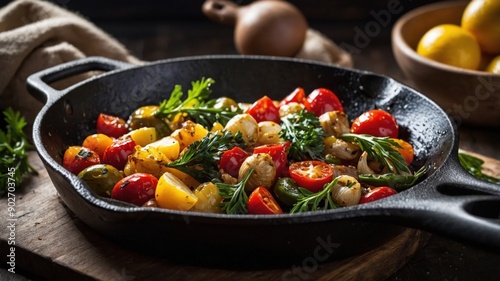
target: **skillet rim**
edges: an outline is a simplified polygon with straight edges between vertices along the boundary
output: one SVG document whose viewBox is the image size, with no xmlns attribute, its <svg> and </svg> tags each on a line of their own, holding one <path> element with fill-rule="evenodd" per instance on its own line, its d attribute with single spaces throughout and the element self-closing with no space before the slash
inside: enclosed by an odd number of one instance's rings
<svg viewBox="0 0 500 281">
<path fill-rule="evenodd" d="M 188 219 L 193 222 L 198 221 L 224 223 L 260 224 L 265 223 L 273 224 L 280 223 L 309 223 L 327 221 L 334 219 L 365 218 L 378 214 L 370 214 L 374 210 L 384 208 L 384 201 L 407 198 L 401 194 L 413 193 L 418 189 L 425 186 L 424 182 L 431 180 L 450 158 L 454 151 L 458 151 L 458 135 L 455 124 L 440 106 L 429 98 L 411 87 L 386 75 L 376 73 L 369 71 L 340 66 L 322 62 L 296 58 L 250 55 L 202 55 L 200 56 L 190 56 L 166 59 L 150 62 L 143 65 L 133 65 L 100 74 L 75 84 L 63 90 L 47 94 L 47 101 L 36 117 L 33 129 L 33 137 L 36 149 L 42 160 L 71 186 L 73 190 L 85 203 L 102 210 L 125 215 L 135 214 L 139 216 L 161 216 L 167 218 L 184 220 Z M 450 131 L 453 143 L 443 156 L 445 160 L 431 172 L 426 172 L 426 178 L 410 188 L 393 196 L 370 203 L 328 210 L 292 214 L 260 215 L 239 214 L 241 215 L 218 214 L 172 210 L 159 208 L 141 207 L 131 205 L 111 199 L 100 197 L 91 192 L 83 181 L 65 169 L 56 160 L 51 157 L 46 149 L 41 136 L 41 126 L 46 112 L 50 110 L 54 103 L 63 98 L 73 90 L 83 85 L 105 77 L 114 75 L 134 69 L 145 68 L 156 65 L 180 62 L 186 62 L 194 60 L 253 60 L 286 62 L 316 65 L 345 71 L 364 76 L 374 76 L 388 82 L 395 83 L 428 103 L 444 117 Z M 100 57 L 89 57 L 81 60 Z M 397 93 L 395 97 L 401 94 Z"/>
</svg>

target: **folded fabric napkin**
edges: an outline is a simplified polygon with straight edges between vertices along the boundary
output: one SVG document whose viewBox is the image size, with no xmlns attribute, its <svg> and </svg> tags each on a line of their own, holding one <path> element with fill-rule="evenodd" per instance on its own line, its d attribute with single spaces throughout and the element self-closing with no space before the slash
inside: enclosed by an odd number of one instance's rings
<svg viewBox="0 0 500 281">
<path fill-rule="evenodd" d="M 126 48 L 115 39 L 81 16 L 46 1 L 28 0 L 17 0 L 0 9 L 0 108 L 12 106 L 26 116 L 29 126 L 32 123 L 42 104 L 29 95 L 26 89 L 26 80 L 29 75 L 46 68 L 66 62 L 90 56 L 100 56 L 127 62 L 141 64 L 140 60 L 131 55 Z M 63 88 L 89 76 L 89 74 L 82 75 L 65 79 L 59 82 L 55 87 Z"/>
</svg>

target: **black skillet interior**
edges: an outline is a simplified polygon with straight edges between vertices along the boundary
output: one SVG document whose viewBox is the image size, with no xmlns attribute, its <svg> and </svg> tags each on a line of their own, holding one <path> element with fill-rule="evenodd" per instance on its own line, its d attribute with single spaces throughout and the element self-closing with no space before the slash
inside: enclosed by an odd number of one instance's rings
<svg viewBox="0 0 500 281">
<path fill-rule="evenodd" d="M 460 170 L 456 157 L 458 140 L 452 123 L 443 111 L 431 101 L 410 88 L 384 76 L 319 63 L 280 58 L 229 56 L 207 56 L 166 60 L 136 67 L 100 58 L 91 58 L 66 64 L 34 75 L 28 79 L 28 88 L 33 95 L 40 97 L 48 96 L 47 104 L 40 113 L 35 124 L 34 135 L 37 149 L 57 189 L 65 203 L 83 221 L 104 235 L 131 247 L 177 259 L 210 263 L 234 263 L 264 261 L 275 263 L 279 261 L 302 260 L 308 256 L 320 261 L 324 258 L 340 258 L 368 250 L 395 236 L 402 230 L 401 225 L 422 228 L 467 242 L 500 248 L 499 238 L 489 242 L 498 229 L 498 198 L 485 194 L 496 193 L 495 187 L 475 180 Z M 190 88 L 190 83 L 203 77 L 214 78 L 213 96 L 228 96 L 242 102 L 252 102 L 265 95 L 279 100 L 300 85 L 308 92 L 320 86 L 334 90 L 342 102 L 351 120 L 368 109 L 379 108 L 387 110 L 395 116 L 401 127 L 400 137 L 414 144 L 416 156 L 414 167 L 427 166 L 428 171 L 423 182 L 407 191 L 376 203 L 324 212 L 294 215 L 270 216 L 236 216 L 193 213 L 139 208 L 97 197 L 80 181 L 60 166 L 63 152 L 70 145 L 79 144 L 87 134 L 94 133 L 96 116 L 102 112 L 126 118 L 138 106 L 157 103 L 168 97 L 174 85 L 181 84 L 185 92 Z M 116 70 L 88 80 L 62 91 L 57 91 L 44 84 L 89 68 L 104 70 Z M 459 214 L 449 214 L 453 208 Z M 477 238 L 482 231 L 488 234 Z"/>
</svg>

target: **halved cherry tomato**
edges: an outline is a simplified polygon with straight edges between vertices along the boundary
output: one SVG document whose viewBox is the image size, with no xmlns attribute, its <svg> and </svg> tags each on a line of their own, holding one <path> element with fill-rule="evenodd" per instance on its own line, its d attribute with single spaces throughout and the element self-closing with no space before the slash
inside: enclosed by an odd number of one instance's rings
<svg viewBox="0 0 500 281">
<path fill-rule="evenodd" d="M 354 120 L 351 126 L 351 132 L 357 134 L 368 134 L 377 137 L 386 137 L 397 138 L 399 133 L 399 128 L 396 120 L 394 116 L 388 112 L 383 110 L 377 109 L 373 109 L 363 113 L 358 117 Z"/>
<path fill-rule="evenodd" d="M 248 206 L 247 204 L 249 214 L 282 214 L 283 212 L 281 208 L 277 202 L 269 191 L 269 190 L 262 186 L 255 188 L 250 195 L 248 201 Z"/>
<path fill-rule="evenodd" d="M 254 148 L 254 154 L 261 153 L 265 153 L 269 154 L 272 158 L 276 169 L 276 177 L 280 177 L 283 176 L 287 163 L 288 148 L 290 147 L 290 142 L 287 141 L 282 143 L 265 145 L 259 146 Z"/>
<path fill-rule="evenodd" d="M 68 170 L 74 174 L 77 175 L 86 168 L 96 164 L 100 164 L 100 159 L 97 153 L 87 148 L 80 146 L 70 146 L 65 152 L 63 158 L 63 166 Z"/>
<path fill-rule="evenodd" d="M 401 139 L 397 139 L 391 138 L 391 140 L 392 140 L 399 144 L 400 147 L 394 147 L 401 155 L 407 164 L 409 165 L 413 162 L 414 156 L 414 151 L 413 146 L 409 143 Z"/>
<path fill-rule="evenodd" d="M 221 157 L 219 164 L 220 168 L 221 168 L 230 175 L 237 178 L 238 177 L 238 173 L 242 163 L 249 155 L 246 151 L 239 147 L 235 146 L 235 147 L 231 149 L 224 152 Z"/>
<path fill-rule="evenodd" d="M 331 166 L 324 162 L 317 160 L 308 160 L 306 161 L 296 162 L 291 164 L 289 167 L 289 175 L 299 186 L 307 189 L 313 192 L 318 192 L 323 189 L 324 185 L 332 181 L 333 177 L 333 170 Z"/>
<path fill-rule="evenodd" d="M 266 121 L 273 121 L 279 124 L 280 120 L 279 109 L 274 103 L 268 96 L 264 96 L 252 104 L 245 112 L 251 115 L 257 122 Z"/>
<path fill-rule="evenodd" d="M 125 138 L 127 139 L 117 140 L 107 147 L 104 152 L 102 163 L 111 165 L 120 170 L 123 170 L 128 160 L 128 156 L 132 154 L 136 145 L 135 141 L 130 138 Z"/>
<path fill-rule="evenodd" d="M 96 127 L 98 133 L 101 133 L 113 138 L 118 138 L 128 132 L 128 129 L 126 125 L 126 121 L 119 117 L 105 114 L 101 113 L 98 117 Z"/>
<path fill-rule="evenodd" d="M 392 195 L 397 194 L 397 191 L 391 188 L 386 186 L 381 186 L 383 187 L 377 187 L 372 189 L 367 193 L 361 196 L 360 200 L 358 204 L 366 203 L 381 199 Z"/>
<path fill-rule="evenodd" d="M 283 99 L 280 102 L 278 106 L 279 107 L 294 102 L 301 104 L 303 104 L 305 100 L 305 92 L 303 88 L 299 87 Z"/>
<path fill-rule="evenodd" d="M 312 112 L 315 116 L 319 116 L 326 112 L 333 111 L 339 111 L 344 112 L 343 106 L 338 98 L 331 90 L 324 88 L 316 89 L 308 95 L 306 100 L 304 104 L 306 108 L 309 112 Z"/>
<path fill-rule="evenodd" d="M 147 202 L 155 197 L 156 187 L 158 183 L 158 179 L 153 176 L 153 175 L 145 173 L 135 173 L 124 178 L 117 182 L 113 188 L 111 195 L 112 198 L 122 201 L 134 204 L 138 206 L 142 206 Z"/>
</svg>

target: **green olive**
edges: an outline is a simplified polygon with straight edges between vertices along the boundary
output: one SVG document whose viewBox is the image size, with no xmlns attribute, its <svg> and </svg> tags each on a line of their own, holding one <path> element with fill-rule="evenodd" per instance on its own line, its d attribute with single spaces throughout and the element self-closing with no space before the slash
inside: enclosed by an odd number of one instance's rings
<svg viewBox="0 0 500 281">
<path fill-rule="evenodd" d="M 284 206 L 291 207 L 297 202 L 300 193 L 298 187 L 297 183 L 292 179 L 287 177 L 283 177 L 278 179 L 274 187 L 274 193 L 279 203 L 283 204 Z"/>
<path fill-rule="evenodd" d="M 99 195 L 106 197 L 110 197 L 114 186 L 117 182 L 123 178 L 122 174 L 119 170 L 112 166 L 107 164 L 98 164 L 87 167 L 78 174 L 78 177 L 85 181 L 90 188 Z"/>
<path fill-rule="evenodd" d="M 158 110 L 160 106 L 152 105 L 147 106 L 143 106 L 136 109 L 129 117 L 128 122 L 127 120 L 128 125 L 131 130 L 140 128 L 145 127 L 153 127 L 157 130 L 158 138 L 162 138 L 171 134 L 172 132 L 168 124 L 162 119 L 155 116 L 155 114 Z"/>
<path fill-rule="evenodd" d="M 235 111 L 238 109 L 238 105 L 235 100 L 227 97 L 220 97 L 218 98 L 217 98 L 213 107 L 216 108 L 225 109 L 231 111 Z"/>
</svg>

